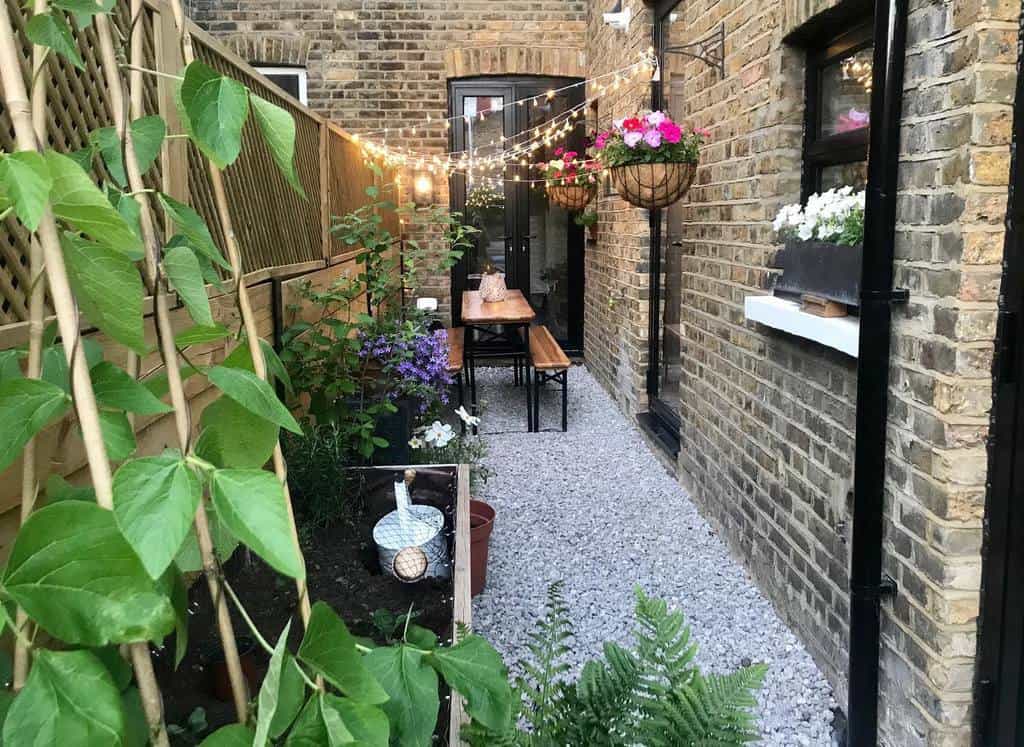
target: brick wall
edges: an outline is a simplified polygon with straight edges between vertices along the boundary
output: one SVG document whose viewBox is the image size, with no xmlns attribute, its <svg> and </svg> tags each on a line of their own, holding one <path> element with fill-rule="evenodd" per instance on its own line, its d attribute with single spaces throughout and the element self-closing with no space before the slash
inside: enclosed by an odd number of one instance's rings
<svg viewBox="0 0 1024 747">
<path fill-rule="evenodd" d="M 428 114 L 436 123 L 447 116 L 447 79 L 497 74 L 581 75 L 588 4 L 585 0 L 340 0 L 327 6 L 315 0 L 296 0 L 284 4 L 275 0 L 190 0 L 192 18 L 252 62 L 301 64 L 307 67 L 309 106 L 351 132 L 423 125 Z M 439 153 L 447 150 L 447 132 L 437 125 L 426 135 L 421 128 L 415 138 L 406 132 L 388 138 L 388 144 Z M 448 275 L 426 276 L 416 293 L 440 298 L 444 312 L 450 307 Z M 434 193 L 441 205 L 447 203 L 447 184 L 438 177 Z M 254 59 L 256 53 L 269 55 L 269 59 Z"/>
</svg>

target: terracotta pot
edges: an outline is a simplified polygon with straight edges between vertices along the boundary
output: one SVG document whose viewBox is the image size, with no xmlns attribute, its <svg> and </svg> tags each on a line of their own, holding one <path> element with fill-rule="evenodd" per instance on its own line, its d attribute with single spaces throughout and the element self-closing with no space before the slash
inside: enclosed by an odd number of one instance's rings
<svg viewBox="0 0 1024 747">
<path fill-rule="evenodd" d="M 505 300 L 507 293 L 507 288 L 504 273 L 485 273 L 481 275 L 479 291 L 483 302 L 499 302 Z"/>
<path fill-rule="evenodd" d="M 495 517 L 495 511 L 490 505 L 482 501 L 471 499 L 470 504 L 470 560 L 471 596 L 476 596 L 485 588 L 490 535 L 492 531 Z"/>
<path fill-rule="evenodd" d="M 696 164 L 675 162 L 667 163 L 640 163 L 617 166 L 610 169 L 611 178 L 616 189 L 622 198 L 636 206 L 651 210 L 664 207 L 677 201 L 686 195 L 692 185 L 696 171 Z"/>
<path fill-rule="evenodd" d="M 547 192 L 549 199 L 557 205 L 569 211 L 581 211 L 591 202 L 596 193 L 596 186 L 573 185 L 561 184 L 559 185 L 548 185 Z"/>
<path fill-rule="evenodd" d="M 218 645 L 216 650 L 211 652 L 207 662 L 209 681 L 213 696 L 221 702 L 232 702 L 233 696 L 230 678 L 222 649 Z M 257 658 L 258 653 L 255 641 L 244 636 L 238 636 L 237 642 L 242 670 L 251 694 L 257 692 L 260 686 L 260 666 Z"/>
</svg>

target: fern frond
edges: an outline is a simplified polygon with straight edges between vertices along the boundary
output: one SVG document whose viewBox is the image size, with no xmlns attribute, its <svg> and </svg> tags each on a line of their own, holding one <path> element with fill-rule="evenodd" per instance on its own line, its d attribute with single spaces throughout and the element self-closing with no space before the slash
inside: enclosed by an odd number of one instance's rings
<svg viewBox="0 0 1024 747">
<path fill-rule="evenodd" d="M 647 596 L 639 586 L 635 588 L 636 601 L 635 612 L 637 624 L 634 630 L 637 657 L 644 665 L 645 674 L 640 686 L 649 699 L 660 699 L 666 692 L 685 686 L 697 671 L 694 664 L 697 647 L 690 639 L 690 630 L 681 611 L 670 612 L 665 601 Z"/>
<path fill-rule="evenodd" d="M 527 647 L 532 656 L 532 661 L 520 662 L 526 676 L 519 679 L 518 685 L 525 701 L 524 718 L 530 724 L 533 735 L 542 744 L 560 730 L 560 717 L 563 713 L 561 704 L 566 690 L 559 683 L 571 669 L 565 659 L 570 650 L 565 642 L 572 637 L 573 633 L 562 591 L 564 583 L 560 581 L 549 586 L 545 615 L 529 637 L 530 641 Z"/>
</svg>

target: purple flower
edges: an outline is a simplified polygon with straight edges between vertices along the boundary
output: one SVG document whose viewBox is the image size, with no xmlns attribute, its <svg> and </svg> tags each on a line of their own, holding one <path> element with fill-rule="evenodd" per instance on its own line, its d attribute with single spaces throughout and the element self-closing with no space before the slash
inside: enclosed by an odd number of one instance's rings
<svg viewBox="0 0 1024 747">
<path fill-rule="evenodd" d="M 651 129 L 647 130 L 643 137 L 645 143 L 651 147 L 656 148 L 660 146 L 662 142 L 662 133 L 657 129 Z"/>
<path fill-rule="evenodd" d="M 623 135 L 623 140 L 626 146 L 630 148 L 635 148 L 644 137 L 642 133 L 638 131 L 628 132 Z"/>
</svg>

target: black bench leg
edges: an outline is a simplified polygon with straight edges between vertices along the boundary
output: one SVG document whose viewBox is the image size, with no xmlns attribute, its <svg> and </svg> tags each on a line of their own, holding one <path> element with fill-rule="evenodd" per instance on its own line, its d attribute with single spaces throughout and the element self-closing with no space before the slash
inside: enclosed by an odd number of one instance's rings
<svg viewBox="0 0 1024 747">
<path fill-rule="evenodd" d="M 461 370 L 457 373 L 456 380 L 456 384 L 458 391 L 458 403 L 460 408 L 465 408 L 465 380 L 463 371 Z M 464 435 L 466 431 L 466 422 L 460 418 L 460 432 Z"/>
<path fill-rule="evenodd" d="M 562 431 L 567 432 L 567 369 L 561 373 L 562 397 Z"/>
<path fill-rule="evenodd" d="M 539 423 L 540 399 L 541 371 L 535 368 L 533 380 L 532 384 L 533 388 L 533 395 L 534 403 L 532 415 L 532 429 L 535 433 L 540 431 Z"/>
<path fill-rule="evenodd" d="M 471 408 L 471 415 L 476 416 L 478 411 L 477 404 L 477 389 L 476 382 L 475 359 L 471 356 L 468 360 L 469 367 L 468 376 L 470 388 Z M 472 429 L 473 435 L 477 435 L 479 429 L 474 425 Z"/>
<path fill-rule="evenodd" d="M 532 398 L 532 387 L 530 386 L 529 375 L 529 365 L 524 360 L 523 383 L 526 390 L 527 415 L 528 421 L 528 432 L 533 432 L 533 420 L 532 415 L 534 404 Z"/>
</svg>

